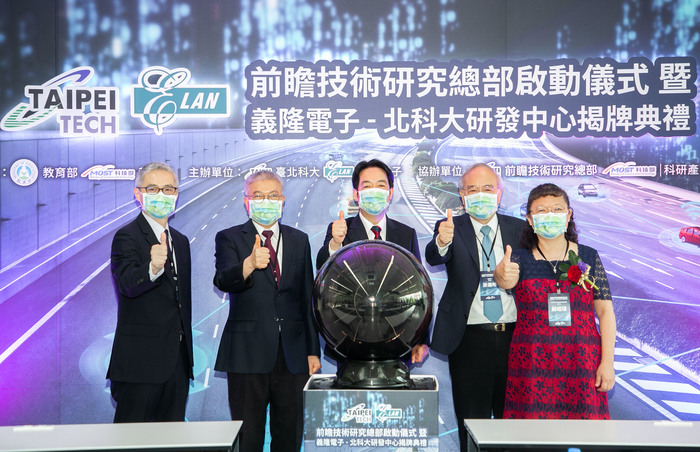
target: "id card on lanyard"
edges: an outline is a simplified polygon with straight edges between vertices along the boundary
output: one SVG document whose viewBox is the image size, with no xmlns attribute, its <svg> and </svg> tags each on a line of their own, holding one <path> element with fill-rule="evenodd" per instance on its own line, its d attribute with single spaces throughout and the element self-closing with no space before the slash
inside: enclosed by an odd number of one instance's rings
<svg viewBox="0 0 700 452">
<path fill-rule="evenodd" d="M 480 271 L 480 294 L 482 301 L 497 300 L 500 304 L 501 300 L 501 296 L 500 289 L 494 279 L 494 273 L 491 271 Z"/>
<path fill-rule="evenodd" d="M 556 263 L 553 265 L 548 261 L 541 250 L 538 244 L 537 250 L 547 263 L 552 266 L 556 283 L 557 293 L 547 293 L 548 317 L 549 326 L 562 327 L 571 326 L 571 316 L 570 293 L 561 293 L 558 271 Z M 568 240 L 564 256 L 568 255 L 569 245 Z"/>
<path fill-rule="evenodd" d="M 548 301 L 548 312 L 549 326 L 554 326 L 559 327 L 571 325 L 571 319 L 570 298 L 569 293 L 547 293 Z"/>
</svg>

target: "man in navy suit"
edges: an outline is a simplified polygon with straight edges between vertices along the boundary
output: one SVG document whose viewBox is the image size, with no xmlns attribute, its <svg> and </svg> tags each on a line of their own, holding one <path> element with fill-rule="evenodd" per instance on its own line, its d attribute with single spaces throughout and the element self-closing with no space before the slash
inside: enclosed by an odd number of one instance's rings
<svg viewBox="0 0 700 452">
<path fill-rule="evenodd" d="M 239 438 L 241 451 L 263 451 L 267 406 L 270 405 L 271 451 L 298 451 L 301 446 L 303 431 L 303 388 L 309 377 L 320 369 L 320 349 L 318 333 L 312 317 L 312 297 L 313 273 L 308 236 L 299 230 L 279 223 L 284 200 L 282 180 L 273 172 L 263 171 L 252 174 L 246 179 L 244 204 L 250 218 L 248 222 L 220 231 L 216 236 L 216 261 L 215 286 L 230 295 L 230 311 L 221 339 L 215 370 L 227 372 L 229 405 L 232 419 L 244 421 Z"/>
<path fill-rule="evenodd" d="M 116 403 L 115 422 L 184 421 L 186 403 L 193 366 L 191 315 L 191 279 L 190 250 L 188 238 L 168 225 L 168 217 L 174 211 L 178 193 L 178 181 L 172 168 L 165 163 L 153 162 L 141 168 L 136 177 L 134 193 L 143 210 L 136 219 L 117 231 L 112 243 L 111 258 L 111 269 L 118 302 L 118 314 L 113 346 L 107 377 L 111 380 L 111 392 Z"/>
<path fill-rule="evenodd" d="M 401 246 L 413 254 L 420 263 L 421 259 L 416 230 L 398 221 L 388 218 L 386 214 L 393 196 L 394 176 L 390 168 L 380 160 L 374 159 L 367 161 L 361 161 L 355 167 L 352 174 L 353 196 L 359 207 L 359 215 L 345 219 L 342 209 L 339 214 L 339 219 L 329 224 L 324 242 L 317 255 L 316 265 L 317 269 L 321 268 L 331 255 L 343 246 L 358 241 L 372 239 L 389 241 Z M 419 344 L 414 347 L 411 354 L 411 363 L 421 362 L 428 352 L 428 347 L 424 344 Z M 325 353 L 335 359 L 340 358 L 332 351 L 327 348 Z"/>
<path fill-rule="evenodd" d="M 496 264 L 503 258 L 506 247 L 517 248 L 525 221 L 496 213 L 502 194 L 502 183 L 498 175 L 487 165 L 479 163 L 469 168 L 460 180 L 460 194 L 467 214 L 453 218 L 450 209 L 446 218 L 437 222 L 433 238 L 426 247 L 426 261 L 432 265 L 445 264 L 448 280 L 438 308 L 431 345 L 432 349 L 447 356 L 452 383 L 453 401 L 457 419 L 461 450 L 466 452 L 468 436 L 462 419 L 472 418 L 502 418 L 504 407 L 509 348 L 516 319 L 516 310 L 513 297 L 499 288 L 488 290 Z"/>
</svg>

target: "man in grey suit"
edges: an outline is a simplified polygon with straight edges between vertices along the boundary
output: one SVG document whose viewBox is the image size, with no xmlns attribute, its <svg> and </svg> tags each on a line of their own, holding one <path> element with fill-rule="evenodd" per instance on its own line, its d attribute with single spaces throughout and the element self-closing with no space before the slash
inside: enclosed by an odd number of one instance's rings
<svg viewBox="0 0 700 452">
<path fill-rule="evenodd" d="M 516 318 L 516 307 L 512 296 L 493 284 L 493 273 L 497 263 L 503 258 L 506 247 L 517 248 L 525 221 L 496 213 L 502 194 L 502 181 L 488 165 L 478 163 L 469 168 L 460 179 L 460 192 L 467 214 L 453 218 L 450 209 L 446 219 L 437 221 L 433 238 L 426 247 L 426 261 L 432 265 L 445 265 L 448 279 L 443 295 L 439 303 L 431 346 L 433 350 L 448 356 L 454 404 L 457 420 L 461 450 L 467 451 L 467 433 L 462 421 L 467 418 L 501 418 L 503 414 L 508 365 L 508 353 Z"/>
<path fill-rule="evenodd" d="M 223 332 L 214 370 L 227 372 L 229 404 L 232 420 L 243 420 L 239 441 L 242 451 L 263 451 L 267 406 L 270 406 L 271 451 L 300 451 L 303 433 L 303 388 L 310 375 L 320 370 L 320 340 L 311 314 L 313 273 L 308 236 L 303 232 L 279 223 L 284 200 L 282 180 L 274 172 L 262 171 L 249 176 L 246 181 L 244 203 L 250 218 L 247 222 L 221 231 L 216 236 L 216 263 L 215 286 L 230 295 L 229 316 Z"/>
</svg>

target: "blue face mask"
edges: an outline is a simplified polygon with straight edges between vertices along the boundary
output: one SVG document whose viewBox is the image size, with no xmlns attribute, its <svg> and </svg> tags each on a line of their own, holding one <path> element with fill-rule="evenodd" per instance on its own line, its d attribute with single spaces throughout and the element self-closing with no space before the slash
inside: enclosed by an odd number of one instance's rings
<svg viewBox="0 0 700 452">
<path fill-rule="evenodd" d="M 389 197 L 390 193 L 389 190 L 378 188 L 370 188 L 359 191 L 359 208 L 371 215 L 377 215 L 385 211 L 389 205 Z"/>
<path fill-rule="evenodd" d="M 553 213 L 549 213 L 532 215 L 534 233 L 540 236 L 549 239 L 555 238 L 565 233 L 568 227 L 567 218 L 567 212 L 559 213 Z"/>
<path fill-rule="evenodd" d="M 167 218 L 175 209 L 177 195 L 166 195 L 162 193 L 153 194 L 143 193 L 142 198 L 142 209 L 153 218 L 160 219 Z"/>
<path fill-rule="evenodd" d="M 482 220 L 490 218 L 498 209 L 498 195 L 494 193 L 489 193 L 480 192 L 469 195 L 463 197 L 466 212 L 471 216 L 477 219 L 481 219 Z"/>
<path fill-rule="evenodd" d="M 272 201 L 265 199 L 262 202 L 258 203 L 250 199 L 248 204 L 249 210 L 249 217 L 254 221 L 264 226 L 268 226 L 273 224 L 281 217 L 282 207 L 282 200 Z"/>
</svg>

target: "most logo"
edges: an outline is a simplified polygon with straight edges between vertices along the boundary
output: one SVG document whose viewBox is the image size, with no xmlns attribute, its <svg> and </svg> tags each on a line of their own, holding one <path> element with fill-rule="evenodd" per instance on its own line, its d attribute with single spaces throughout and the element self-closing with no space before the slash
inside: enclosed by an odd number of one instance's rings
<svg viewBox="0 0 700 452">
<path fill-rule="evenodd" d="M 636 162 L 615 162 L 602 171 L 603 174 L 608 174 L 613 177 L 652 177 L 656 176 L 657 172 L 656 166 L 650 165 L 637 165 Z"/>
<path fill-rule="evenodd" d="M 226 117 L 230 116 L 229 103 L 229 85 L 188 85 L 191 75 L 189 70 L 185 68 L 168 69 L 160 66 L 153 66 L 142 71 L 139 77 L 138 85 L 132 85 L 132 96 L 131 115 L 136 118 L 140 118 L 143 124 L 153 129 L 156 134 L 161 135 L 164 128 L 170 125 L 180 117 Z"/>
</svg>

